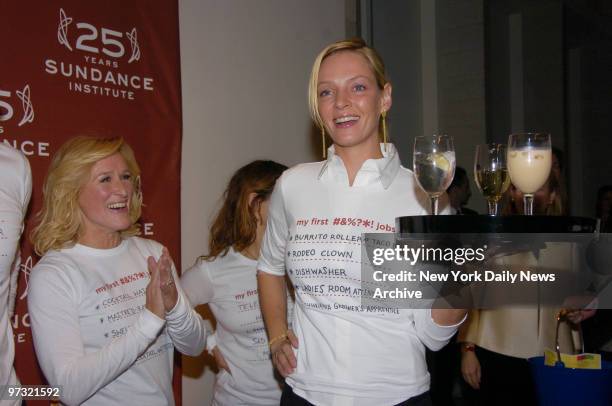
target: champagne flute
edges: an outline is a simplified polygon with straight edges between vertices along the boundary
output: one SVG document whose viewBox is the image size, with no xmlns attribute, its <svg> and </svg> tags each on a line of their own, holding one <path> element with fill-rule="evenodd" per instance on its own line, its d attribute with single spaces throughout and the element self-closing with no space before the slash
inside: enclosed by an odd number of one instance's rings
<svg viewBox="0 0 612 406">
<path fill-rule="evenodd" d="M 444 193 L 452 181 L 455 170 L 455 154 L 452 136 L 444 135 L 435 135 L 431 136 L 420 136 L 415 138 L 413 153 L 413 168 L 418 185 L 429 195 L 431 202 L 431 210 L 433 215 L 438 215 L 438 199 L 441 194 Z"/>
<path fill-rule="evenodd" d="M 551 141 L 550 134 L 544 133 L 517 133 L 509 136 L 507 158 L 508 171 L 512 182 L 524 195 L 524 205 L 525 215 L 533 215 L 533 194 L 545 184 L 549 176 L 552 164 Z"/>
<path fill-rule="evenodd" d="M 499 215 L 499 201 L 510 185 L 510 179 L 507 168 L 507 148 L 505 144 L 490 143 L 476 146 L 475 160 L 474 165 L 474 173 L 476 184 L 486 199 L 488 204 L 488 214 L 492 216 Z"/>
</svg>

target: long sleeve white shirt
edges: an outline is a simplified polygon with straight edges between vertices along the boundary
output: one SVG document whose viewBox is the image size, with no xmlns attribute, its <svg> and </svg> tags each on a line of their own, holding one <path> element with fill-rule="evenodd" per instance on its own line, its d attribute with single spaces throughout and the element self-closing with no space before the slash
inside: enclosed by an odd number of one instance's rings
<svg viewBox="0 0 612 406">
<path fill-rule="evenodd" d="M 0 386 L 7 385 L 16 385 L 18 382 L 13 365 L 15 351 L 13 333 L 10 322 L 10 318 L 14 304 L 20 259 L 18 247 L 23 228 L 23 221 L 29 202 L 31 191 L 31 171 L 27 159 L 18 151 L 0 142 Z M 19 405 L 20 401 L 0 400 L 0 405 Z"/>
<path fill-rule="evenodd" d="M 162 320 L 145 308 L 145 293 L 149 278 L 146 260 L 150 256 L 160 258 L 162 246 L 154 241 L 135 237 L 122 240 L 120 245 L 111 249 L 97 249 L 77 244 L 70 248 L 47 252 L 33 269 L 29 283 L 28 303 L 37 358 L 45 376 L 51 385 L 62 386 L 62 402 L 69 405 L 99 405 L 120 404 L 173 405 L 172 380 L 174 347 L 183 352 L 196 354 L 203 350 L 207 333 L 196 312 L 192 310 L 179 286 L 179 299 L 174 308 Z"/>
<path fill-rule="evenodd" d="M 364 161 L 351 187 L 342 161 L 330 147 L 327 161 L 296 166 L 285 172 L 278 181 L 271 198 L 268 214 L 268 223 L 258 267 L 262 271 L 279 276 L 287 273 L 295 288 L 296 298 L 293 326 L 300 345 L 296 350 L 297 368 L 286 380 L 295 393 L 316 405 L 394 405 L 429 390 L 429 377 L 425 360 L 425 346 L 435 350 L 441 348 L 455 332 L 458 326 L 440 326 L 433 321 L 430 310 L 392 309 L 361 305 L 361 241 L 363 233 L 395 232 L 395 217 L 427 214 L 428 198 L 418 187 L 411 171 L 402 167 L 394 147 L 389 144 L 383 158 Z"/>
</svg>

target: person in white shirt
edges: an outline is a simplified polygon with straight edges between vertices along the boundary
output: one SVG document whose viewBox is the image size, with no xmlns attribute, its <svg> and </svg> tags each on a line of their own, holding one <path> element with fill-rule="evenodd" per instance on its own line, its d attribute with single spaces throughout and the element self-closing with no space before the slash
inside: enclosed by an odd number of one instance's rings
<svg viewBox="0 0 612 406">
<path fill-rule="evenodd" d="M 189 354 L 199 354 L 204 347 L 207 332 L 175 281 L 177 276 L 167 249 L 154 241 L 136 237 L 139 231 L 137 223 L 141 212 L 140 170 L 130 146 L 120 138 L 77 137 L 66 142 L 56 153 L 50 166 L 43 189 L 43 207 L 38 216 L 39 222 L 32 235 L 35 250 L 42 258 L 33 269 L 29 283 L 28 303 L 35 348 L 40 366 L 49 384 L 62 387 L 60 401 L 67 405 L 104 405 L 119 404 L 148 405 L 174 405 L 172 382 L 174 348 Z"/>
<path fill-rule="evenodd" d="M 287 167 L 276 162 L 258 160 L 240 168 L 232 177 L 224 193 L 223 204 L 211 226 L 208 254 L 200 257 L 194 266 L 184 273 L 181 279 L 181 285 L 193 306 L 208 303 L 217 322 L 216 333 L 209 338 L 207 345 L 215 358 L 219 368 L 214 389 L 213 405 L 227 406 L 250 405 L 278 405 L 281 394 L 281 382 L 275 374 L 270 358 L 266 334 L 258 302 L 256 273 L 260 247 L 267 219 L 268 200 L 277 179 Z"/>
<path fill-rule="evenodd" d="M 326 161 L 299 165 L 286 171 L 278 181 L 271 197 L 267 225 L 258 266 L 259 298 L 268 334 L 273 363 L 286 380 L 280 405 L 429 405 L 429 379 L 425 359 L 425 346 L 435 350 L 441 348 L 456 331 L 466 314 L 466 310 L 444 309 L 400 309 L 362 305 L 361 262 L 362 233 L 395 232 L 395 217 L 427 214 L 428 198 L 417 186 L 412 172 L 402 167 L 395 148 L 386 142 L 385 116 L 391 105 L 391 85 L 386 79 L 381 58 L 360 39 L 334 42 L 324 49 L 315 60 L 309 86 L 310 113 L 313 120 L 332 140 Z M 289 329 L 285 314 L 286 300 L 284 281 L 287 273 L 296 291 L 293 329 Z M 442 211 L 449 211 L 446 197 L 441 203 Z"/>
<path fill-rule="evenodd" d="M 13 334 L 10 321 L 14 307 L 20 263 L 20 257 L 18 247 L 24 224 L 24 219 L 30 198 L 32 182 L 30 166 L 27 159 L 18 151 L 5 144 L 0 142 L 0 386 L 19 384 L 13 365 L 15 350 Z M 0 400 L 0 405 L 7 406 L 20 404 L 20 400 Z"/>
</svg>

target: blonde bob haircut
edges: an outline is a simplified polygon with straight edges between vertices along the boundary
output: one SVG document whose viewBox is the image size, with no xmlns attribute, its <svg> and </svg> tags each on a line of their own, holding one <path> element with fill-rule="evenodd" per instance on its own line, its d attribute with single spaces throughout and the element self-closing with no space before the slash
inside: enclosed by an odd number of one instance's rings
<svg viewBox="0 0 612 406">
<path fill-rule="evenodd" d="M 141 214 L 142 196 L 140 189 L 140 169 L 136 161 L 132 148 L 120 137 L 108 138 L 100 138 L 81 136 L 71 139 L 63 144 L 55 154 L 50 165 L 43 187 L 43 207 L 37 215 L 38 224 L 33 231 L 31 237 L 35 252 L 41 256 L 50 250 L 69 247 L 75 244 L 78 240 L 81 229 L 83 215 L 79 205 L 79 198 L 82 186 L 89 180 L 92 166 L 97 162 L 116 153 L 120 154 L 124 158 L 131 173 L 134 191 L 130 201 L 129 214 L 133 225 L 122 232 L 120 236 L 125 237 L 139 234 L 139 227 L 136 223 Z"/>
<path fill-rule="evenodd" d="M 385 85 L 390 82 L 386 76 L 384 64 L 379 54 L 372 48 L 368 47 L 363 39 L 359 38 L 353 38 L 332 43 L 323 49 L 316 58 L 313 65 L 309 82 L 308 94 L 309 108 L 311 118 L 321 130 L 325 130 L 323 121 L 319 113 L 318 98 L 318 92 L 317 88 L 319 72 L 323 61 L 332 54 L 343 51 L 355 52 L 362 55 L 368 63 L 375 77 L 379 89 L 383 90 Z M 382 124 L 382 116 L 379 123 L 379 130 Z"/>
</svg>

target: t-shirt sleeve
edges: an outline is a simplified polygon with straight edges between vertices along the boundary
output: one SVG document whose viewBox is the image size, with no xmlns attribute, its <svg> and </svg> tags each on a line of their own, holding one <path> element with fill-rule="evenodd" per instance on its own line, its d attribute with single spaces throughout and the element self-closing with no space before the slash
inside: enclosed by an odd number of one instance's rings
<svg viewBox="0 0 612 406">
<path fill-rule="evenodd" d="M 44 265 L 37 265 L 33 271 L 29 282 L 28 305 L 35 348 L 38 360 L 44 374 L 50 385 L 63 387 L 61 402 L 68 405 L 81 404 L 128 369 L 156 338 L 166 322 L 144 309 L 125 335 L 110 342 L 99 351 L 86 353 L 80 330 L 77 289 L 72 281 L 56 266 Z"/>
<path fill-rule="evenodd" d="M 263 239 L 258 266 L 258 270 L 275 275 L 282 276 L 285 274 L 285 258 L 286 246 L 289 233 L 288 221 L 283 190 L 283 183 L 286 178 L 284 173 L 276 183 L 274 190 L 270 198 L 270 202 L 268 210 L 268 218 L 266 230 Z"/>
<path fill-rule="evenodd" d="M 180 279 L 180 285 L 192 307 L 208 303 L 213 300 L 214 294 L 213 284 L 209 269 L 208 262 L 199 258 L 193 266 L 183 273 Z"/>
<path fill-rule="evenodd" d="M 29 162 L 24 156 L 22 162 L 23 166 L 22 171 L 22 183 L 21 181 L 22 188 L 21 199 L 23 216 L 25 217 L 28 207 L 31 196 L 32 186 L 32 177 L 31 170 Z"/>
<path fill-rule="evenodd" d="M 167 327 L 167 331 L 174 345 L 178 351 L 186 355 L 193 356 L 199 355 L 203 350 L 205 346 L 207 336 L 209 332 L 206 324 L 199 314 L 195 311 L 186 294 L 183 290 L 182 282 L 176 284 L 178 292 L 178 299 L 176 305 L 171 311 L 166 313 Z M 178 280 L 178 276 L 174 264 L 172 264 L 173 279 Z M 207 295 L 201 295 L 205 300 Z M 211 285 L 207 285 L 209 290 Z"/>
<path fill-rule="evenodd" d="M 15 309 L 17 292 L 18 290 L 18 284 L 19 272 L 21 268 L 21 251 L 17 250 L 11 269 L 9 284 L 8 307 L 8 311 L 9 317 L 13 317 Z"/>
<path fill-rule="evenodd" d="M 0 286 L 5 279 L 8 284 L 8 309 L 11 316 L 14 309 L 15 299 L 17 292 L 17 283 L 21 261 L 19 249 L 19 242 L 24 226 L 24 218 L 26 214 L 31 194 L 32 181 L 30 165 L 26 157 L 20 152 L 9 147 L 10 154 L 2 168 L 0 192 Z"/>
<path fill-rule="evenodd" d="M 421 342 L 431 350 L 436 351 L 440 349 L 448 343 L 448 342 L 457 331 L 459 327 L 465 320 L 466 316 L 457 324 L 448 326 L 438 325 L 433 319 L 431 313 L 431 309 L 414 309 L 414 319 L 416 332 Z"/>
</svg>

